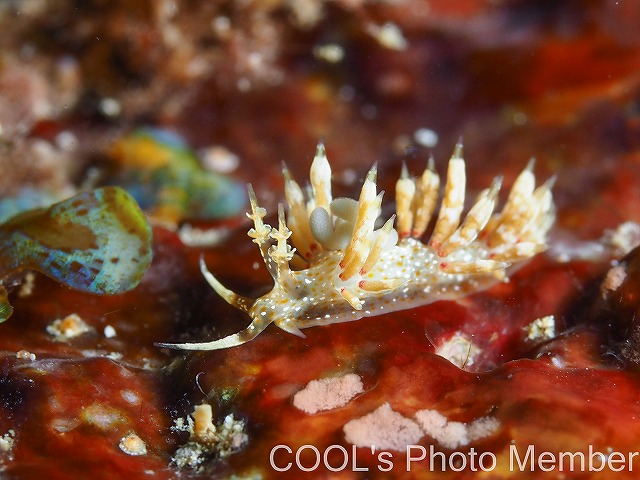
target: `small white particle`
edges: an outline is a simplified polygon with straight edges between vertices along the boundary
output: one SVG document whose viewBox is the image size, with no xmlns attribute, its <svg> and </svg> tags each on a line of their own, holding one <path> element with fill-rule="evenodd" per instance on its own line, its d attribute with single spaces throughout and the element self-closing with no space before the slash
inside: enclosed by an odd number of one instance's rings
<svg viewBox="0 0 640 480">
<path fill-rule="evenodd" d="M 527 330 L 527 340 L 546 340 L 555 337 L 555 318 L 552 314 L 535 320 L 523 330 Z"/>
<path fill-rule="evenodd" d="M 439 140 L 438 136 L 436 132 L 430 129 L 426 128 L 421 128 L 416 130 L 413 135 L 415 142 L 425 147 L 431 148 L 436 146 Z"/>
<path fill-rule="evenodd" d="M 106 325 L 104 329 L 104 336 L 107 338 L 112 338 L 118 335 L 114 327 L 110 325 Z"/>
<path fill-rule="evenodd" d="M 136 456 L 145 455 L 147 452 L 146 444 L 139 436 L 132 432 L 128 434 L 122 438 L 119 444 L 119 448 L 125 453 L 132 456 Z"/>
<path fill-rule="evenodd" d="M 49 325 L 46 328 L 47 333 L 55 338 L 55 340 L 63 342 L 91 331 L 91 328 L 81 317 L 74 313 L 69 315 L 63 319 L 57 319 Z"/>
<path fill-rule="evenodd" d="M 229 18 L 225 16 L 216 16 L 211 23 L 211 27 L 215 33 L 219 36 L 224 37 L 229 33 L 231 27 L 231 23 Z"/>
<path fill-rule="evenodd" d="M 214 145 L 215 146 L 204 147 L 197 152 L 202 164 L 207 170 L 222 173 L 230 173 L 237 169 L 240 162 L 239 157 L 224 146 Z"/>
<path fill-rule="evenodd" d="M 395 23 L 388 22 L 381 26 L 373 24 L 366 25 L 368 33 L 374 37 L 378 43 L 386 48 L 394 50 L 402 50 L 407 49 L 408 43 L 399 27 Z"/>
<path fill-rule="evenodd" d="M 103 115 L 110 117 L 116 117 L 120 115 L 122 110 L 120 103 L 116 100 L 112 98 L 107 97 L 100 100 L 99 108 Z"/>
<path fill-rule="evenodd" d="M 16 353 L 16 358 L 25 360 L 34 361 L 36 360 L 36 355 L 33 353 L 29 352 L 25 350 L 21 350 L 17 352 Z"/>
<path fill-rule="evenodd" d="M 462 368 L 473 365 L 474 359 L 482 350 L 474 344 L 461 332 L 456 332 L 455 334 L 445 341 L 436 346 L 435 353 L 440 356 L 448 360 L 452 363 L 460 368 Z"/>
<path fill-rule="evenodd" d="M 200 229 L 187 223 L 179 227 L 178 234 L 182 243 L 190 247 L 213 246 L 220 244 L 224 240 L 229 237 L 231 230 L 225 227 Z M 260 265 L 257 262 L 253 264 L 255 269 Z"/>
<path fill-rule="evenodd" d="M 344 49 L 340 45 L 333 43 L 330 44 L 320 45 L 313 47 L 313 53 L 314 57 L 325 61 L 329 63 L 338 63 L 343 60 L 344 56 Z"/>
<path fill-rule="evenodd" d="M 135 405 L 139 405 L 141 402 L 140 397 L 134 392 L 130 390 L 126 389 L 120 392 L 122 398 L 130 404 Z"/>
<path fill-rule="evenodd" d="M 20 287 L 18 294 L 18 296 L 22 298 L 28 296 L 32 294 L 35 286 L 35 276 L 33 272 L 27 272 L 25 276 L 24 281 Z M 1 134 L 1 128 L 0 130 L 0 136 Z"/>
<path fill-rule="evenodd" d="M 247 92 L 252 89 L 251 88 L 251 82 L 248 78 L 244 77 L 241 78 L 237 80 L 237 87 L 239 91 L 243 92 Z"/>
<path fill-rule="evenodd" d="M 0 437 L 0 451 L 5 452 L 10 452 L 15 444 L 15 432 L 12 428 L 6 433 Z"/>
<path fill-rule="evenodd" d="M 63 150 L 67 151 L 71 151 L 78 145 L 78 141 L 76 136 L 72 132 L 68 131 L 61 131 L 55 138 L 56 145 Z"/>
</svg>

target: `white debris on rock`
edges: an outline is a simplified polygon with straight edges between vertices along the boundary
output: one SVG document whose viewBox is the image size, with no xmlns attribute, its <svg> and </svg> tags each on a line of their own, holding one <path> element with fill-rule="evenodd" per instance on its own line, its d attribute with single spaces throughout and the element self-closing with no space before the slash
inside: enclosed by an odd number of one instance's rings
<svg viewBox="0 0 640 480">
<path fill-rule="evenodd" d="M 616 257 L 622 257 L 624 256 L 636 247 L 640 245 L 640 224 L 632 221 L 628 221 L 619 225 L 616 229 L 607 231 L 603 237 L 603 242 L 612 248 Z"/>
<path fill-rule="evenodd" d="M 609 295 L 609 294 L 614 292 L 623 284 L 627 277 L 626 271 L 623 265 L 616 265 L 608 271 L 601 285 L 601 295 L 605 300 Z"/>
<path fill-rule="evenodd" d="M 81 420 L 76 417 L 72 418 L 55 418 L 49 423 L 49 427 L 54 431 L 58 433 L 63 434 L 71 431 L 76 428 L 81 424 Z"/>
<path fill-rule="evenodd" d="M 132 405 L 140 405 L 142 402 L 141 398 L 133 391 L 128 389 L 124 389 L 120 391 L 120 395 L 122 399 L 123 399 L 128 403 Z"/>
<path fill-rule="evenodd" d="M 106 432 L 113 430 L 118 426 L 126 422 L 127 415 L 122 410 L 97 401 L 92 404 L 84 408 L 80 416 L 81 420 L 86 424 Z"/>
<path fill-rule="evenodd" d="M 467 426 L 463 423 L 459 422 L 449 421 L 446 417 L 436 410 L 421 410 L 414 415 L 423 431 L 428 435 L 435 439 L 439 444 L 447 448 L 455 449 L 459 446 L 463 446 L 469 444 L 468 431 Z"/>
<path fill-rule="evenodd" d="M 497 430 L 500 424 L 498 420 L 492 417 L 482 417 L 475 420 L 470 424 L 449 420 L 437 410 L 420 410 L 416 413 L 415 417 L 423 431 L 435 440 L 443 447 L 453 449 L 463 446 L 465 446 L 474 441 L 491 435 Z"/>
<path fill-rule="evenodd" d="M 119 116 L 122 112 L 122 107 L 120 103 L 116 99 L 108 97 L 103 97 L 99 102 L 99 108 L 102 114 L 106 116 L 111 118 L 115 118 Z"/>
<path fill-rule="evenodd" d="M 64 342 L 91 331 L 91 327 L 77 314 L 73 313 L 62 319 L 57 319 L 51 324 L 46 327 L 47 333 L 54 337 L 56 341 Z"/>
<path fill-rule="evenodd" d="M 112 338 L 117 336 L 117 332 L 113 326 L 109 325 L 108 325 L 104 327 L 104 336 L 107 338 Z"/>
<path fill-rule="evenodd" d="M 175 431 L 187 431 L 190 435 L 189 441 L 184 445 L 178 448 L 171 461 L 179 468 L 196 468 L 206 461 L 208 457 L 226 458 L 240 449 L 248 442 L 248 436 L 245 431 L 245 422 L 234 418 L 233 414 L 227 415 L 222 422 L 217 425 L 213 423 L 212 405 L 202 404 L 195 407 L 193 413 L 185 418 L 176 419 L 172 428 Z"/>
<path fill-rule="evenodd" d="M 5 453 L 10 452 L 13 448 L 15 444 L 15 430 L 11 429 L 6 433 L 0 437 L 0 451 Z"/>
<path fill-rule="evenodd" d="M 439 139 L 438 134 L 434 131 L 430 129 L 426 128 L 420 128 L 414 132 L 413 137 L 415 142 L 422 146 L 429 148 L 435 147 L 437 144 Z"/>
<path fill-rule="evenodd" d="M 408 43 L 401 30 L 397 25 L 391 22 L 387 22 L 381 26 L 371 23 L 366 26 L 366 31 L 383 47 L 394 50 L 403 50 L 408 47 Z"/>
<path fill-rule="evenodd" d="M 473 365 L 475 360 L 474 359 L 482 350 L 474 344 L 461 332 L 456 332 L 447 340 L 436 346 L 435 353 L 440 356 L 448 360 L 459 368 L 464 368 Z"/>
<path fill-rule="evenodd" d="M 465 446 L 477 440 L 493 435 L 500 426 L 500 422 L 496 418 L 487 416 L 478 418 L 469 424 L 455 421 L 449 421 L 447 417 L 436 410 L 427 409 L 416 412 L 415 419 L 407 418 L 393 410 L 388 402 L 374 411 L 357 419 L 349 421 L 343 428 L 345 438 L 347 442 L 358 447 L 386 450 L 405 451 L 408 445 L 415 445 L 426 434 L 434 439 L 442 447 L 453 449 Z"/>
<path fill-rule="evenodd" d="M 210 452 L 208 447 L 202 444 L 195 442 L 189 442 L 179 448 L 178 448 L 172 458 L 172 462 L 179 468 L 183 468 L 187 467 L 191 468 L 195 468 L 202 464 L 206 459 Z"/>
<path fill-rule="evenodd" d="M 343 428 L 345 438 L 347 442 L 358 447 L 374 448 L 378 450 L 384 450 L 405 451 L 407 445 L 415 445 L 424 434 L 416 422 L 392 410 L 390 403 L 385 403 L 374 411 L 357 419 L 349 421 Z"/>
<path fill-rule="evenodd" d="M 527 340 L 547 340 L 555 337 L 555 319 L 554 315 L 549 315 L 537 319 L 524 328 L 527 332 Z"/>
<path fill-rule="evenodd" d="M 635 248 L 640 245 L 640 224 L 630 221 L 621 224 L 614 229 L 608 230 L 598 240 L 584 241 L 568 240 L 556 239 L 550 246 L 547 252 L 549 256 L 557 261 L 565 263 L 570 261 L 581 260 L 596 262 L 607 260 L 611 258 L 618 259 L 622 258 Z"/>
<path fill-rule="evenodd" d="M 500 423 L 498 419 L 494 417 L 484 416 L 486 417 L 481 417 L 473 421 L 468 427 L 468 435 L 470 442 L 472 442 L 493 435 L 497 431 L 500 426 Z"/>
<path fill-rule="evenodd" d="M 147 450 L 145 442 L 135 433 L 131 432 L 121 439 L 119 446 L 120 450 L 121 450 L 128 455 L 134 456 L 147 455 Z"/>
<path fill-rule="evenodd" d="M 603 260 L 607 254 L 606 249 L 601 240 L 595 241 L 586 241 L 582 242 L 559 240 L 555 240 L 549 248 L 546 254 L 558 262 L 565 263 L 572 261 L 581 260 L 595 262 Z"/>
<path fill-rule="evenodd" d="M 313 48 L 313 55 L 318 59 L 325 61 L 329 63 L 338 63 L 343 60 L 344 56 L 344 49 L 338 44 L 332 43 L 327 44 L 318 45 Z"/>
<path fill-rule="evenodd" d="M 354 397 L 364 391 L 362 380 L 356 373 L 351 373 L 340 377 L 327 378 L 311 381 L 301 390 L 296 393 L 293 398 L 293 405 L 300 410 L 313 415 L 319 411 L 332 409 L 344 406 Z"/>
<path fill-rule="evenodd" d="M 16 353 L 16 358 L 25 360 L 34 361 L 37 359 L 36 355 L 26 350 L 21 350 L 17 352 Z"/>
<path fill-rule="evenodd" d="M 18 294 L 19 297 L 22 298 L 32 295 L 35 287 L 35 281 L 36 277 L 33 272 L 27 272 L 24 277 L 24 280 L 19 289 Z"/>
<path fill-rule="evenodd" d="M 217 245 L 230 236 L 231 230 L 225 227 L 201 229 L 188 224 L 183 224 L 178 231 L 178 235 L 183 244 L 190 247 L 205 247 Z"/>
<path fill-rule="evenodd" d="M 322 18 L 324 14 L 323 9 L 323 2 L 319 2 L 314 0 L 286 0 L 284 3 L 292 14 L 294 23 L 299 27 L 303 29 L 308 29 L 314 27 Z"/>
<path fill-rule="evenodd" d="M 201 149 L 197 152 L 203 167 L 207 170 L 222 173 L 230 173 L 236 170 L 240 164 L 240 160 L 238 156 L 227 148 L 220 145 L 212 145 Z"/>
<path fill-rule="evenodd" d="M 74 133 L 70 131 L 66 130 L 59 133 L 55 136 L 55 143 L 57 147 L 63 150 L 69 151 L 73 151 L 77 148 L 79 143 L 78 139 Z"/>
</svg>

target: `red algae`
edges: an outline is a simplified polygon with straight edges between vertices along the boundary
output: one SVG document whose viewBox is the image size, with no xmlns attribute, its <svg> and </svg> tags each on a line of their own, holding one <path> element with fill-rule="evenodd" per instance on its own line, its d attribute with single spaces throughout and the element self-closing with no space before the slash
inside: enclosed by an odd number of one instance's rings
<svg viewBox="0 0 640 480">
<path fill-rule="evenodd" d="M 379 161 L 379 186 L 392 193 L 404 160 L 411 171 L 423 170 L 431 149 L 442 172 L 451 145 L 463 134 L 471 197 L 501 173 L 506 192 L 531 155 L 537 157 L 536 172 L 542 179 L 556 174 L 557 227 L 550 236 L 551 249 L 510 275 L 510 282 L 464 298 L 352 322 L 306 330 L 303 339 L 270 327 L 248 345 L 221 351 L 193 354 L 159 349 L 153 342 L 220 338 L 244 328 L 249 320 L 215 295 L 199 272 L 200 256 L 225 285 L 243 295 L 257 297 L 272 287 L 271 280 L 246 232 L 251 226 L 243 216 L 228 221 L 194 222 L 193 227 L 224 231 L 212 246 L 185 246 L 177 233 L 154 225 L 154 260 L 136 290 L 109 298 L 69 290 L 36 273 L 22 290 L 19 277 L 5 283 L 14 312 L 0 334 L 0 476 L 19 479 L 127 478 L 398 479 L 538 478 L 635 479 L 640 468 L 640 418 L 640 374 L 637 367 L 637 250 L 624 260 L 597 238 L 625 221 L 640 221 L 637 204 L 640 180 L 638 145 L 640 10 L 629 3 L 603 0 L 582 3 L 524 2 L 305 2 L 309 10 L 279 2 L 177 4 L 139 0 L 101 4 L 27 2 L 0 8 L 2 57 L 0 73 L 1 198 L 27 185 L 58 192 L 102 182 L 109 146 L 126 131 L 144 123 L 174 129 L 197 149 L 219 144 L 238 156 L 237 177 L 253 183 L 261 203 L 272 213 L 281 200 L 280 162 L 285 159 L 294 177 L 303 179 L 317 138 L 324 137 L 333 163 L 336 195 L 353 195 L 372 162 Z M 198 439 L 177 425 L 203 404 L 211 406 L 210 424 L 247 440 L 224 454 L 210 445 L 194 468 L 176 461 L 176 454 Z M 315 380 L 348 377 L 362 380 L 362 392 L 340 407 L 308 413 L 295 407 L 294 395 Z M 352 441 L 344 427 L 381 409 L 391 425 L 379 436 L 396 442 L 378 446 Z M 74 313 L 90 327 L 84 334 L 56 342 L 46 327 Z M 396 51 L 371 34 L 388 22 L 397 29 L 407 48 Z M 529 336 L 533 322 L 553 316 L 554 335 Z M 314 56 L 314 49 L 328 44 L 343 52 L 336 64 Z M 429 149 L 414 138 L 422 128 L 435 133 Z M 412 435 L 398 442 L 397 423 L 417 426 Z M 575 252 L 591 251 L 591 258 L 557 257 L 554 251 Z M 129 455 L 120 446 L 127 437 L 135 447 Z M 600 452 L 619 462 L 601 464 Z"/>
</svg>

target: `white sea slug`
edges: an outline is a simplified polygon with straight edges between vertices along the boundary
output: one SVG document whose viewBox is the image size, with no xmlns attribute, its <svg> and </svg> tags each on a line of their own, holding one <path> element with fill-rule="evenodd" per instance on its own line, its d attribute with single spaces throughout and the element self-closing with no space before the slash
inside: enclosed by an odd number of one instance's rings
<svg viewBox="0 0 640 480">
<path fill-rule="evenodd" d="M 202 273 L 214 290 L 230 304 L 248 313 L 253 320 L 246 329 L 218 340 L 202 343 L 159 344 L 165 347 L 193 350 L 214 350 L 241 345 L 253 339 L 272 322 L 285 331 L 303 337 L 302 328 L 344 322 L 427 304 L 444 299 L 454 299 L 486 288 L 498 282 L 507 280 L 506 269 L 546 249 L 546 235 L 554 220 L 554 207 L 551 190 L 553 178 L 536 189 L 532 161 L 518 177 L 501 212 L 493 213 L 502 179 L 497 177 L 488 189 L 482 191 L 462 222 L 466 179 L 461 143 L 457 145 L 449 162 L 443 197 L 430 240 L 425 244 L 420 240 L 432 219 L 440 192 L 440 180 L 431 158 L 427 168 L 419 178 L 410 176 L 405 167 L 396 185 L 396 230 L 393 216 L 380 228 L 376 229 L 383 193 L 376 192 L 376 165 L 368 172 L 358 201 L 348 198 L 332 198 L 330 166 L 323 145 L 319 144 L 310 171 L 311 189 L 305 194 L 284 166 L 285 192 L 288 209 L 287 219 L 282 203 L 278 209 L 278 229 L 263 223 L 267 211 L 259 206 L 253 189 L 249 186 L 251 213 L 247 215 L 255 224 L 247 233 L 259 247 L 266 265 L 275 282 L 274 289 L 258 299 L 245 298 L 227 289 L 201 264 Z M 300 267 L 292 270 L 291 263 Z"/>
</svg>

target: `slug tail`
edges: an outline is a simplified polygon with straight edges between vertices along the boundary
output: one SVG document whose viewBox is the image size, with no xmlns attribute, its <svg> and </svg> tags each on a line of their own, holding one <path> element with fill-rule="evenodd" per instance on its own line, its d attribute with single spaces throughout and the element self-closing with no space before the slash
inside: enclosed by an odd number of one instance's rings
<svg viewBox="0 0 640 480">
<path fill-rule="evenodd" d="M 210 351 L 224 349 L 241 345 L 248 342 L 253 339 L 263 331 L 272 321 L 254 320 L 247 328 L 239 332 L 217 340 L 209 342 L 197 343 L 155 343 L 156 347 L 185 350 Z"/>
</svg>

